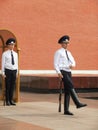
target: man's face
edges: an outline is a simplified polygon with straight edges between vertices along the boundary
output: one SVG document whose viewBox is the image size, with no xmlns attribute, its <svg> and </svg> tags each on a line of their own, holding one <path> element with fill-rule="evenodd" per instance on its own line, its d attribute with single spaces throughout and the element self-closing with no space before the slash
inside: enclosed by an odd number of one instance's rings
<svg viewBox="0 0 98 130">
<path fill-rule="evenodd" d="M 8 48 L 11 50 L 15 49 L 14 48 L 14 44 L 10 44 L 9 46 L 8 44 Z"/>
<path fill-rule="evenodd" d="M 61 45 L 65 50 L 67 48 L 68 44 L 69 43 L 61 43 Z"/>
</svg>

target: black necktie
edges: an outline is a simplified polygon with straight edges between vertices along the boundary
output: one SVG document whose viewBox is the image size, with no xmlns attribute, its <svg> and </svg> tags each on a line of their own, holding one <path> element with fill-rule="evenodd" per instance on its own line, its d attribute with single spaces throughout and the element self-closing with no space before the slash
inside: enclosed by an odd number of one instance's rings
<svg viewBox="0 0 98 130">
<path fill-rule="evenodd" d="M 72 63 L 72 62 L 69 57 L 67 51 L 68 50 L 65 50 L 67 58 L 70 63 Z"/>
<path fill-rule="evenodd" d="M 11 52 L 11 62 L 13 66 L 14 64 L 14 58 L 12 50 Z"/>
<path fill-rule="evenodd" d="M 65 50 L 68 61 L 70 61 L 69 57 L 68 56 L 67 50 Z"/>
</svg>

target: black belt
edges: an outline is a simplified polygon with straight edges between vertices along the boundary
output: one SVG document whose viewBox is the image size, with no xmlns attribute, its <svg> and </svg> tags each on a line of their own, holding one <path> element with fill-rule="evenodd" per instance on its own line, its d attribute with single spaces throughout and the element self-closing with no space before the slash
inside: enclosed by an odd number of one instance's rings
<svg viewBox="0 0 98 130">
<path fill-rule="evenodd" d="M 14 70 L 8 69 L 5 68 L 5 71 L 16 71 L 17 73 L 17 69 Z"/>
</svg>

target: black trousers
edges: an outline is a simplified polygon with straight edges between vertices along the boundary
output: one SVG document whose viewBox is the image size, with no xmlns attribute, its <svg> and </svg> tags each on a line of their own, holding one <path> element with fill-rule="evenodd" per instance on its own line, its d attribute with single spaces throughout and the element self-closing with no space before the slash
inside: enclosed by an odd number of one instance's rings
<svg viewBox="0 0 98 130">
<path fill-rule="evenodd" d="M 66 72 L 68 71 L 61 70 L 62 76 L 63 74 L 63 78 L 62 81 L 63 79 L 64 89 L 64 111 L 69 111 L 69 105 L 70 101 L 71 91 L 74 87 L 73 83 L 72 78 L 71 72 Z"/>
<path fill-rule="evenodd" d="M 77 108 L 83 107 L 87 105 L 86 104 L 82 104 L 79 100 L 77 93 L 75 91 L 74 86 L 72 80 L 71 72 L 68 72 L 61 70 L 62 76 L 63 74 L 63 80 L 62 78 L 64 85 L 64 112 L 65 114 L 67 110 L 68 113 L 69 109 L 70 97 L 70 95 L 72 99 Z"/>
<path fill-rule="evenodd" d="M 64 91 L 67 92 L 74 88 L 74 85 L 73 84 L 71 72 L 66 72 L 68 71 L 61 70 L 62 76 L 63 74 L 63 80 L 62 78 L 64 85 Z"/>
<path fill-rule="evenodd" d="M 6 74 L 5 82 L 6 94 L 5 92 L 6 96 L 6 102 L 11 102 L 13 99 L 13 95 L 15 86 L 16 76 L 17 70 L 13 70 L 5 69 L 5 76 Z"/>
</svg>

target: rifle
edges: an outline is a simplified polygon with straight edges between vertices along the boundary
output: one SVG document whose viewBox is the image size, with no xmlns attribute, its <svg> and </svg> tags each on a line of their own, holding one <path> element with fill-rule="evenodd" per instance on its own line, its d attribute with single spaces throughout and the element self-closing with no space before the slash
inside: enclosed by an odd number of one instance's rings
<svg viewBox="0 0 98 130">
<path fill-rule="evenodd" d="M 62 80 L 60 80 L 59 83 L 59 89 L 60 87 L 59 96 L 59 105 L 58 112 L 61 112 L 61 105 L 62 93 Z"/>
</svg>

